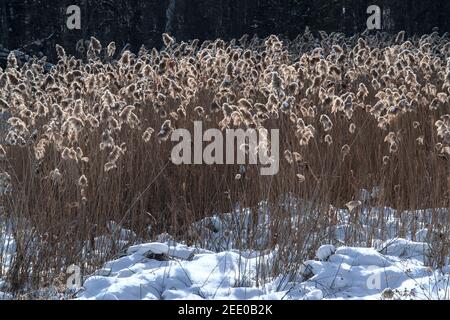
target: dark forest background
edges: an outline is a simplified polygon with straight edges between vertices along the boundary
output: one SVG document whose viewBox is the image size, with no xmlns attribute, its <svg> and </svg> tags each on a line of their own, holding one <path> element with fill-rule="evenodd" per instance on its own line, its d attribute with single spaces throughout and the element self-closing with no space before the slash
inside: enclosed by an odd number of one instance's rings
<svg viewBox="0 0 450 320">
<path fill-rule="evenodd" d="M 409 34 L 421 34 L 431 32 L 435 26 L 442 32 L 450 31 L 450 0 L 419 1 L 413 0 L 254 0 L 133 0 L 122 1 L 104 0 L 64 0 L 60 1 L 40 0 L 0 0 L 0 45 L 8 49 L 19 49 L 29 54 L 44 55 L 51 61 L 55 56 L 54 48 L 56 43 L 63 45 L 70 52 L 74 52 L 76 42 L 81 38 L 89 39 L 92 34 L 104 43 L 115 41 L 119 49 L 126 46 L 136 52 L 142 44 L 149 48 L 162 46 L 161 33 L 166 32 L 174 36 L 180 41 L 197 38 L 201 40 L 219 38 L 228 39 L 237 38 L 245 34 L 256 34 L 263 37 L 269 34 L 281 34 L 293 38 L 308 26 L 314 31 L 320 30 L 352 34 L 365 30 L 367 15 L 366 10 L 368 6 L 374 4 L 382 8 L 382 25 L 384 31 L 393 32 L 404 30 Z M 69 30 L 66 26 L 66 8 L 73 4 L 81 7 L 81 30 Z"/>
</svg>

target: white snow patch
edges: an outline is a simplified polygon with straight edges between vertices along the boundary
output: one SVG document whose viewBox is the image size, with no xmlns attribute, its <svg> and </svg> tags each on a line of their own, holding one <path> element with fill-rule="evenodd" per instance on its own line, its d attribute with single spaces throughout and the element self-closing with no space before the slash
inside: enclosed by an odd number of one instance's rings
<svg viewBox="0 0 450 320">
<path fill-rule="evenodd" d="M 275 254 L 257 255 L 242 254 L 231 250 L 218 253 L 204 251 L 173 243 L 167 251 L 168 259 L 161 261 L 147 258 L 145 254 L 154 244 L 141 245 L 139 250 L 132 249 L 130 255 L 109 262 L 103 267 L 109 272 L 103 275 L 96 274 L 88 278 L 84 284 L 84 290 L 78 295 L 78 299 L 264 299 L 384 299 L 383 290 L 392 289 L 394 293 L 393 299 L 436 299 L 450 296 L 450 288 L 449 267 L 439 270 L 430 270 L 415 254 L 422 252 L 425 245 L 401 239 L 396 239 L 390 242 L 397 245 L 396 250 L 387 251 L 391 254 L 381 253 L 386 251 L 386 246 L 380 252 L 373 248 L 366 248 L 323 246 L 317 256 L 323 260 L 306 260 L 299 271 L 300 277 L 280 276 L 257 285 L 258 266 L 265 262 L 268 267 Z M 409 249 L 415 256 L 405 257 L 404 251 Z M 182 258 L 188 256 L 189 260 Z"/>
<path fill-rule="evenodd" d="M 168 254 L 169 250 L 169 248 L 167 244 L 163 243 L 153 242 L 154 243 L 141 244 L 132 246 L 128 248 L 127 253 L 128 254 L 130 255 L 135 253 L 143 255 L 149 252 L 156 254 Z"/>
<path fill-rule="evenodd" d="M 336 252 L 336 249 L 334 245 L 323 245 L 321 246 L 320 246 L 316 253 L 316 257 L 320 260 L 322 261 L 326 261 L 330 256 Z"/>
</svg>

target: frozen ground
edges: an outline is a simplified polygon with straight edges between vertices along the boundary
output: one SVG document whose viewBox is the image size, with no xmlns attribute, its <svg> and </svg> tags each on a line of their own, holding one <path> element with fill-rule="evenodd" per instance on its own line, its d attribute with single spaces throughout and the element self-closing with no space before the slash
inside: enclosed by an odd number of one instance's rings
<svg viewBox="0 0 450 320">
<path fill-rule="evenodd" d="M 358 229 L 353 227 L 349 212 L 345 209 L 337 210 L 340 223 L 332 230 L 323 230 L 323 235 L 318 235 L 335 245 L 325 243 L 317 249 L 315 259 L 294 263 L 295 269 L 288 273 L 272 278 L 261 275 L 263 271 L 271 270 L 277 258 L 277 250 L 264 250 L 271 236 L 269 211 L 262 202 L 258 215 L 253 215 L 246 209 L 230 214 L 219 215 L 204 219 L 196 224 L 195 228 L 204 241 L 200 249 L 177 243 L 164 236 L 159 237 L 160 243 L 151 243 L 133 246 L 120 258 L 106 263 L 104 267 L 85 281 L 82 290 L 78 295 L 78 299 L 450 299 L 450 264 L 438 270 L 428 267 L 433 245 L 439 244 L 436 240 L 437 235 L 429 231 L 426 227 L 431 218 L 440 219 L 442 223 L 449 223 L 447 210 L 423 210 L 408 213 L 400 218 L 392 208 L 362 208 Z M 258 224 L 253 251 L 246 248 L 247 225 Z M 350 237 L 357 247 L 345 246 Z M 293 213 L 291 224 L 295 226 L 297 216 Z M 395 237 L 403 232 L 405 239 Z M 373 239 L 371 246 L 367 246 L 369 238 Z M 242 250 L 235 250 L 237 242 Z M 283 225 L 281 231 L 286 231 L 287 226 Z M 413 220 L 416 227 L 412 227 Z"/>
<path fill-rule="evenodd" d="M 362 207 L 357 229 L 347 209 L 337 209 L 338 223 L 333 229 L 321 230 L 322 247 L 317 248 L 315 259 L 304 261 L 294 261 L 289 272 L 273 277 L 269 276 L 278 258 L 277 250 L 265 250 L 271 235 L 269 209 L 262 203 L 257 216 L 246 209 L 231 213 L 213 216 L 198 222 L 193 227 L 204 241 L 196 248 L 175 242 L 167 234 L 154 237 L 158 242 L 140 244 L 126 248 L 126 239 L 135 236 L 130 230 L 120 229 L 121 246 L 125 247 L 117 259 L 108 262 L 93 274 L 83 278 L 81 290 L 76 294 L 77 299 L 383 299 L 450 299 L 450 264 L 447 259 L 446 266 L 440 269 L 428 267 L 431 256 L 438 236 L 426 228 L 431 218 L 440 219 L 443 224 L 448 224 L 448 214 L 446 210 L 424 210 L 412 212 L 400 218 L 393 209 Z M 0 258 L 9 262 L 14 255 L 15 243 L 6 223 L 0 224 Z M 257 233 L 253 235 L 256 240 L 251 250 L 246 244 L 248 226 L 257 224 Z M 293 211 L 291 225 L 296 226 L 298 209 Z M 1 292 L 3 284 L 0 277 L 0 299 L 12 297 Z M 106 236 L 99 237 L 95 240 L 102 243 L 111 240 Z M 347 246 L 349 239 L 355 247 Z M 116 230 L 118 226 L 112 223 L 111 228 Z M 415 222 L 415 229 L 409 224 Z M 236 250 L 238 242 L 241 250 Z"/>
<path fill-rule="evenodd" d="M 409 241 L 402 239 L 396 239 L 382 244 L 379 250 L 372 248 L 363 248 L 324 246 L 318 249 L 317 259 L 304 262 L 296 276 L 283 275 L 271 280 L 257 287 L 255 280 L 258 267 L 265 263 L 269 268 L 275 253 L 269 253 L 265 255 L 239 252 L 230 250 L 219 253 L 191 248 L 184 245 L 173 243 L 164 250 L 165 244 L 157 243 L 137 245 L 124 256 L 108 263 L 94 275 L 90 276 L 84 283 L 82 292 L 78 295 L 78 299 L 391 299 L 448 299 L 450 295 L 450 267 L 439 270 L 433 270 L 425 266 L 422 258 L 428 249 L 428 244 Z"/>
</svg>

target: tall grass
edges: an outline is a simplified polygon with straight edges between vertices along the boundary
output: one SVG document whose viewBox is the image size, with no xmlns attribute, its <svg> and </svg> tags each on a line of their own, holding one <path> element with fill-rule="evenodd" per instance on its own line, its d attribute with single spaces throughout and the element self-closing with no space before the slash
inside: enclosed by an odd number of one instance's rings
<svg viewBox="0 0 450 320">
<path fill-rule="evenodd" d="M 450 44 L 448 35 L 433 34 L 406 39 L 403 32 L 393 36 L 381 33 L 348 38 L 339 33 L 313 35 L 307 30 L 293 41 L 272 36 L 264 39 L 244 37 L 238 40 L 177 43 L 168 35 L 164 35 L 165 46 L 161 51 L 115 52 L 114 42 L 105 48 L 94 38 L 80 43 L 86 53 L 77 57 L 69 56 L 57 45 L 58 61 L 49 73 L 44 72 L 42 59 L 20 64 L 11 53 L 6 70 L 0 70 L 0 108 L 12 116 L 2 137 L 1 156 L 2 188 L 11 190 L 0 195 L 4 208 L 3 217 L 11 221 L 18 252 L 7 274 L 11 292 L 49 285 L 69 264 L 76 263 L 88 273 L 120 250 L 121 233 L 111 226 L 111 221 L 135 232 L 125 240 L 148 239 L 165 232 L 190 244 L 199 244 L 203 239 L 192 223 L 212 214 L 248 207 L 257 218 L 259 202 L 266 201 L 270 212 L 270 240 L 263 249 L 277 248 L 279 256 L 271 274 L 293 268 L 292 263 L 310 257 L 321 242 L 327 241 L 338 220 L 335 208 L 344 208 L 349 201 L 357 201 L 361 190 L 379 190 L 365 203 L 374 207 L 390 206 L 396 208 L 401 221 L 407 221 L 410 210 L 449 208 L 450 175 L 449 170 L 450 144 Z M 173 165 L 169 158 L 172 145 L 170 134 L 174 128 L 192 129 L 194 120 L 202 120 L 204 128 L 274 128 L 280 130 L 280 172 L 274 176 L 260 176 L 257 165 L 246 165 L 244 173 L 239 165 Z M 448 220 L 436 214 L 427 228 L 448 236 Z M 257 223 L 246 232 L 245 247 L 256 248 Z M 358 216 L 361 210 L 359 205 L 352 210 L 354 229 L 358 229 Z M 287 200 L 296 202 L 296 216 L 292 220 L 292 206 L 279 205 Z M 442 258 L 449 251 L 446 243 L 436 254 Z M 379 227 L 383 229 L 383 211 L 378 211 Z M 348 244 L 357 244 L 359 240 L 350 234 Z M 107 235 L 111 241 L 98 241 L 100 235 Z M 418 228 L 419 221 L 413 222 L 407 228 Z M 370 245 L 373 238 L 369 235 L 365 241 Z M 399 225 L 399 235 L 405 232 Z"/>
</svg>

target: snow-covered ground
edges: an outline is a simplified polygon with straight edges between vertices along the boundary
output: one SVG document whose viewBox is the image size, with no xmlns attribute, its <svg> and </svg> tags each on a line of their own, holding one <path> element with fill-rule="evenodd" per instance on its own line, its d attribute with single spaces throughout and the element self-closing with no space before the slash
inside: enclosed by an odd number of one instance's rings
<svg viewBox="0 0 450 320">
<path fill-rule="evenodd" d="M 422 257 L 428 249 L 428 244 L 409 241 L 402 239 L 395 239 L 382 244 L 379 250 L 372 248 L 358 248 L 342 246 L 337 248 L 328 245 L 320 247 L 317 253 L 317 259 L 305 261 L 294 278 L 285 275 L 281 275 L 257 287 L 255 281 L 258 268 L 262 263 L 270 264 L 275 255 L 271 253 L 264 255 L 247 253 L 231 250 L 215 253 L 210 251 L 196 249 L 180 244 L 172 243 L 162 250 L 167 244 L 151 243 L 134 246 L 125 256 L 109 262 L 95 274 L 87 278 L 79 295 L 78 299 L 318 299 L 445 299 L 450 297 L 450 266 L 440 270 L 434 270 L 424 265 Z"/>
<path fill-rule="evenodd" d="M 432 244 L 436 244 L 436 235 L 425 227 L 432 217 L 446 223 L 448 215 L 446 210 L 420 210 L 401 217 L 392 208 L 362 208 L 358 229 L 352 228 L 349 211 L 345 209 L 337 210 L 340 223 L 332 230 L 323 230 L 323 235 L 334 244 L 325 244 L 317 249 L 315 260 L 293 261 L 294 270 L 274 277 L 261 277 L 261 270 L 272 270 L 278 256 L 276 250 L 264 250 L 271 236 L 269 211 L 262 202 L 258 215 L 253 215 L 246 209 L 231 213 L 206 218 L 193 226 L 204 240 L 200 249 L 186 246 L 162 236 L 158 237 L 162 243 L 150 243 L 133 246 L 121 257 L 108 263 L 95 274 L 87 278 L 77 298 L 82 299 L 450 299 L 450 264 L 443 268 L 436 269 L 429 266 L 432 253 Z M 247 226 L 257 224 L 254 249 L 246 248 Z M 356 239 L 357 247 L 345 246 L 348 237 Z M 296 210 L 292 210 L 292 223 L 295 227 Z M 408 240 L 396 237 L 401 231 Z M 372 236 L 371 247 L 366 246 Z M 242 250 L 235 250 L 237 242 Z M 412 228 L 412 221 L 417 228 Z"/>
<path fill-rule="evenodd" d="M 5 299 L 11 296 L 4 292 L 2 290 L 5 285 L 4 279 L 2 279 L 1 274 L 5 274 L 10 266 L 16 250 L 16 243 L 11 231 L 11 225 L 4 220 L 0 219 L 0 258 L 2 269 L 0 272 L 0 299 Z M 0 206 L 0 215 L 2 209 Z"/>
<path fill-rule="evenodd" d="M 258 214 L 254 216 L 248 208 L 206 218 L 192 226 L 203 241 L 195 248 L 175 241 L 167 234 L 153 237 L 157 242 L 139 244 L 127 247 L 127 238 L 136 236 L 129 230 L 121 229 L 112 222 L 112 229 L 120 231 L 121 244 L 124 248 L 117 258 L 108 262 L 93 274 L 82 278 L 82 288 L 75 296 L 79 299 L 290 299 L 450 299 L 450 264 L 448 258 L 445 267 L 438 269 L 429 266 L 437 235 L 426 228 L 431 218 L 447 223 L 448 213 L 445 209 L 415 211 L 401 217 L 393 209 L 385 208 L 362 207 L 357 229 L 347 209 L 337 209 L 338 223 L 334 228 L 320 231 L 323 245 L 318 248 L 314 260 L 298 261 L 294 255 L 290 271 L 273 273 L 279 254 L 278 249 L 266 250 L 271 234 L 269 209 L 262 202 Z M 14 253 L 14 240 L 7 229 L 7 224 L 1 226 L 0 251 L 5 259 L 11 259 Z M 246 243 L 248 226 L 257 224 L 256 233 L 252 235 L 256 242 L 251 245 Z M 297 216 L 299 209 L 293 211 L 291 225 L 296 226 Z M 96 239 L 101 242 L 110 241 L 105 235 Z M 346 245 L 351 237 L 353 246 Z M 0 278 L 0 299 L 2 283 Z M 3 298 L 11 297 L 3 293 Z"/>
</svg>

